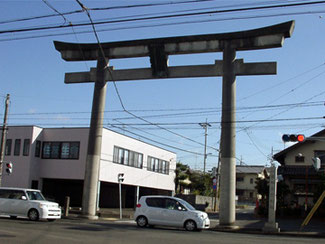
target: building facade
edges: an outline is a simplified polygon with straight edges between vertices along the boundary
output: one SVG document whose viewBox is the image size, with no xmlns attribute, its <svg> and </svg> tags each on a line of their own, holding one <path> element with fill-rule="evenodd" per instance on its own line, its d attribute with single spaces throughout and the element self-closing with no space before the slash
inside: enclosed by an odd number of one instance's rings
<svg viewBox="0 0 325 244">
<path fill-rule="evenodd" d="M 236 168 L 236 194 L 238 198 L 238 203 L 241 204 L 255 204 L 257 199 L 259 199 L 259 198 L 256 187 L 256 183 L 257 179 L 263 179 L 266 177 L 267 173 L 266 168 L 263 166 L 243 166 L 237 165 Z"/>
<path fill-rule="evenodd" d="M 2 177 L 2 186 L 22 187 L 40 189 L 49 198 L 63 204 L 66 196 L 70 197 L 71 206 L 81 206 L 88 142 L 89 128 L 42 128 L 35 126 L 15 126 L 9 127 L 6 139 L 5 156 L 5 162 L 13 162 L 13 173 L 9 175 L 4 173 Z M 118 207 L 118 174 L 123 173 L 124 177 L 122 188 L 123 207 L 133 208 L 139 196 L 155 194 L 171 195 L 175 188 L 174 184 L 176 161 L 176 154 L 166 150 L 107 129 L 103 129 L 102 146 L 99 172 L 98 207 Z"/>
<path fill-rule="evenodd" d="M 278 169 L 278 175 L 282 175 L 285 182 L 289 187 L 291 194 L 288 194 L 285 200 L 288 206 L 290 205 L 305 206 L 305 208 L 313 206 L 314 204 L 314 193 L 322 182 L 321 175 L 324 175 L 325 163 L 325 129 L 307 138 L 304 142 L 297 143 L 285 149 L 274 155 L 274 159 L 281 164 Z M 317 171 L 313 165 L 313 158 L 319 157 L 321 164 L 321 168 Z"/>
</svg>

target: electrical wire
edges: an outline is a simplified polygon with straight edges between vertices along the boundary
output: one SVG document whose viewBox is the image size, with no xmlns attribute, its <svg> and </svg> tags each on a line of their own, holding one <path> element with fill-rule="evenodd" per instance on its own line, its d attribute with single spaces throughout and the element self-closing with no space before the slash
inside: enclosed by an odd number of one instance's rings
<svg viewBox="0 0 325 244">
<path fill-rule="evenodd" d="M 188 0 L 190 1 L 173 2 L 161 3 L 141 4 L 137 5 L 117 6 L 111 7 L 93 8 L 89 8 L 89 10 L 97 11 L 106 10 L 112 10 L 129 8 L 148 7 L 161 6 L 165 5 L 191 3 L 206 2 L 213 1 L 215 0 Z M 0 21 L 0 24 L 7 24 L 12 23 L 25 21 L 36 20 L 47 18 L 55 17 L 64 15 L 63 16 L 81 13 L 84 11 L 82 10 L 74 10 L 76 11 L 71 11 L 63 13 L 57 12 L 57 14 L 52 14 L 39 16 L 29 17 L 17 19 L 10 20 Z"/>
<path fill-rule="evenodd" d="M 325 4 L 325 1 L 319 1 L 315 2 L 306 2 L 302 3 L 286 4 L 267 6 L 252 7 L 244 8 L 233 9 L 221 10 L 208 11 L 192 13 L 175 14 L 169 15 L 158 16 L 127 19 L 122 20 L 104 21 L 95 22 L 91 21 L 91 23 L 85 23 L 75 24 L 74 27 L 91 26 L 98 25 L 109 24 L 124 23 L 131 22 L 133 23 L 137 21 L 145 21 L 161 19 L 166 19 L 182 17 L 191 17 L 195 16 L 208 15 L 235 12 L 249 11 L 258 10 L 273 9 L 289 7 L 306 6 L 314 5 Z M 14 33 L 35 31 L 50 30 L 65 28 L 70 27 L 69 25 L 57 25 L 55 26 L 49 26 L 37 27 L 17 29 L 9 29 L 0 31 L 0 34 Z M 75 0 L 79 3 L 80 1 Z M 88 10 L 87 11 L 89 14 Z"/>
</svg>

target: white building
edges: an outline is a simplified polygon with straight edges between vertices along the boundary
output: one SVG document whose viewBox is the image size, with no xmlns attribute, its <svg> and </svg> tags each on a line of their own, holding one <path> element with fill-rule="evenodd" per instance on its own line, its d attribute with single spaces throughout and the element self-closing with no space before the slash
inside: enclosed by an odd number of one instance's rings
<svg viewBox="0 0 325 244">
<path fill-rule="evenodd" d="M 13 162 L 13 172 L 10 176 L 5 173 L 5 163 L 3 167 L 2 186 L 20 187 L 41 189 L 44 194 L 62 204 L 66 196 L 70 196 L 71 206 L 81 206 L 84 174 L 87 152 L 89 128 L 42 128 L 34 126 L 14 126 L 9 128 L 6 139 L 5 162 Z M 118 173 L 124 173 L 124 180 L 122 188 L 123 207 L 133 208 L 138 195 L 162 194 L 171 195 L 175 187 L 174 183 L 176 162 L 176 154 L 166 150 L 104 128 L 103 130 L 102 147 L 99 174 L 99 207 L 118 207 Z"/>
</svg>

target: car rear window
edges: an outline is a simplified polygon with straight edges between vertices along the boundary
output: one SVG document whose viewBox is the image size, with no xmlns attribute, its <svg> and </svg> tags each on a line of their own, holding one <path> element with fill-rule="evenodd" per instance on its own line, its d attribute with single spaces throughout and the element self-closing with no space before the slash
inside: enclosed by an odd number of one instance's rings
<svg viewBox="0 0 325 244">
<path fill-rule="evenodd" d="M 165 199 L 161 198 L 147 198 L 146 200 L 146 204 L 151 207 L 164 208 L 165 206 Z"/>
</svg>

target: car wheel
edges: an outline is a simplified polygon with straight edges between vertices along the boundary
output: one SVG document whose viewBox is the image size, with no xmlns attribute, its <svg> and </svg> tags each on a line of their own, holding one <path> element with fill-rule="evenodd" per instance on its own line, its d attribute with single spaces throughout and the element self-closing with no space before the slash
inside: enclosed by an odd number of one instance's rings
<svg viewBox="0 0 325 244">
<path fill-rule="evenodd" d="M 146 227 L 148 223 L 148 222 L 147 218 L 143 216 L 139 216 L 136 221 L 138 226 L 141 227 Z"/>
<path fill-rule="evenodd" d="M 35 221 L 39 219 L 39 214 L 37 210 L 35 209 L 31 209 L 30 211 L 29 209 L 28 216 L 28 217 L 31 221 Z"/>
<path fill-rule="evenodd" d="M 196 230 L 197 227 L 196 224 L 193 220 L 189 220 L 185 222 L 184 226 L 187 231 L 192 231 Z"/>
</svg>

